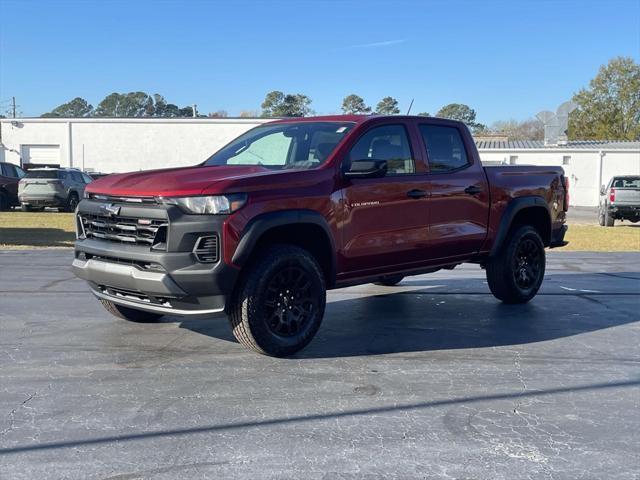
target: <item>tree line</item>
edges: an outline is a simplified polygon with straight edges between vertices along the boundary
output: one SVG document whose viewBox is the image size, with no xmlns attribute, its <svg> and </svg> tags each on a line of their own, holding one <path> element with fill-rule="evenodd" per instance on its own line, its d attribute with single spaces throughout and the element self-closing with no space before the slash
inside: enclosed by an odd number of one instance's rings
<svg viewBox="0 0 640 480">
<path fill-rule="evenodd" d="M 618 56 L 599 68 L 599 72 L 589 85 L 576 93 L 572 100 L 578 107 L 570 114 L 568 135 L 570 139 L 589 139 L 634 140 L 640 139 L 640 66 L 631 58 Z M 229 116 L 225 110 L 219 110 L 203 116 L 191 106 L 180 107 L 176 104 L 168 103 L 162 95 L 142 92 L 113 93 L 105 97 L 95 108 L 84 99 L 78 97 L 45 113 L 41 117 L 144 117 L 177 118 L 183 117 L 220 118 Z M 544 137 L 544 125 L 537 119 L 496 121 L 490 127 L 476 121 L 476 110 L 467 105 L 451 102 L 438 110 L 434 116 L 462 121 L 476 134 L 492 133 L 505 135 L 514 140 L 538 140 Z M 259 111 L 240 111 L 240 117 L 302 117 L 312 115 L 311 98 L 301 93 L 285 93 L 277 90 L 267 93 Z M 370 114 L 395 115 L 400 113 L 398 100 L 390 96 L 382 98 L 374 108 L 368 105 L 362 97 L 354 93 L 343 98 L 341 109 L 343 114 Z M 420 112 L 420 116 L 431 116 L 426 112 Z"/>
</svg>

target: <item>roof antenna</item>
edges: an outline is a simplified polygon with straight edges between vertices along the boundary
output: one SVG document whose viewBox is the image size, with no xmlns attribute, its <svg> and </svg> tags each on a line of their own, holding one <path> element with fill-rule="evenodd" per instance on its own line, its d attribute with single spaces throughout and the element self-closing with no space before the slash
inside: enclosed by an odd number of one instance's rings
<svg viewBox="0 0 640 480">
<path fill-rule="evenodd" d="M 406 115 L 409 115 L 413 104 L 414 102 L 414 100 L 413 97 L 411 101 Z"/>
</svg>

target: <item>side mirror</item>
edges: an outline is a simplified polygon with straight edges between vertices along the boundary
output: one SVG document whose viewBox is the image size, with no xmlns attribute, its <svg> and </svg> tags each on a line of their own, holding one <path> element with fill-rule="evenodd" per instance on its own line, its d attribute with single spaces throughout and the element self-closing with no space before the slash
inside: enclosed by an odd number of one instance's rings
<svg viewBox="0 0 640 480">
<path fill-rule="evenodd" d="M 366 159 L 362 160 L 352 161 L 350 169 L 343 174 L 347 178 L 377 178 L 384 177 L 387 172 L 387 162 L 384 160 L 374 160 Z"/>
</svg>

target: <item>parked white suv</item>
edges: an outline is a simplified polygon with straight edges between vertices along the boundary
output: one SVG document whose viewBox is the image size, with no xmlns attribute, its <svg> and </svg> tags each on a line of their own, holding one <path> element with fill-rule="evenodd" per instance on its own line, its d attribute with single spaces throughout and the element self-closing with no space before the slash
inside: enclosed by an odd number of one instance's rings
<svg viewBox="0 0 640 480">
<path fill-rule="evenodd" d="M 66 168 L 45 168 L 43 169 L 32 169 L 28 171 L 25 177 L 21 179 L 18 185 L 18 197 L 23 211 L 42 210 L 46 207 L 53 207 L 70 211 L 74 211 L 83 195 L 86 184 L 90 183 L 93 179 L 79 170 Z"/>
</svg>

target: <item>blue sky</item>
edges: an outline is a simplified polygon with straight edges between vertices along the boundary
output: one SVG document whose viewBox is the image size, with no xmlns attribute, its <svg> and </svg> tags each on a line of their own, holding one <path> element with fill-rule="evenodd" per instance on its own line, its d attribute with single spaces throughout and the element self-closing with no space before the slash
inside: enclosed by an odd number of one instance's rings
<svg viewBox="0 0 640 480">
<path fill-rule="evenodd" d="M 414 97 L 413 113 L 424 111 L 434 114 L 444 103 L 466 103 L 478 112 L 478 120 L 489 124 L 498 119 L 527 119 L 542 110 L 552 110 L 589 82 L 601 64 L 618 55 L 640 58 L 640 0 L 576 1 L 328 1 L 63 1 L 0 0 L 0 108 L 4 110 L 10 97 L 15 95 L 23 116 L 37 116 L 78 95 L 96 105 L 107 93 L 140 90 L 164 95 L 167 100 L 180 106 L 196 103 L 201 114 L 223 109 L 236 116 L 241 110 L 258 110 L 267 91 L 275 90 L 310 95 L 317 114 L 338 113 L 344 95 L 359 93 L 372 106 L 388 94 L 398 99 L 404 112 Z"/>
</svg>

